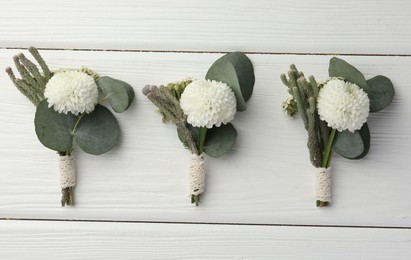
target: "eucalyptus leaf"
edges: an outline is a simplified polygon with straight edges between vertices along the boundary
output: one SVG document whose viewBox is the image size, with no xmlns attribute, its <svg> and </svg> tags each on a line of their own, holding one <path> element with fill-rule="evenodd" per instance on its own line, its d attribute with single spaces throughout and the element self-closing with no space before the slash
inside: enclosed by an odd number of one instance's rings
<svg viewBox="0 0 411 260">
<path fill-rule="evenodd" d="M 227 54 L 220 58 L 220 60 L 226 60 L 232 63 L 237 73 L 238 78 L 242 94 L 245 101 L 248 101 L 252 94 L 255 81 L 254 69 L 251 61 L 244 53 L 240 52 L 233 52 Z"/>
<path fill-rule="evenodd" d="M 355 131 L 352 133 L 347 130 L 340 132 L 338 132 L 334 141 L 333 147 L 333 151 L 346 158 L 351 159 L 360 159 L 367 155 L 370 147 L 370 134 L 367 122 L 365 123 L 360 130 Z"/>
<path fill-rule="evenodd" d="M 42 100 L 37 107 L 34 121 L 35 125 L 35 130 L 38 138 L 43 145 L 48 148 L 60 152 L 64 152 L 71 151 L 73 147 L 73 139 L 72 130 L 77 120 L 76 116 L 70 113 L 64 114 L 56 112 L 53 108 L 49 108 L 48 105 L 49 105 L 46 99 Z"/>
<path fill-rule="evenodd" d="M 377 112 L 383 109 L 389 105 L 392 101 L 394 97 L 395 93 L 393 85 L 390 79 L 381 75 L 379 75 L 367 80 L 368 85 L 370 89 L 369 95 L 370 101 L 370 112 Z"/>
<path fill-rule="evenodd" d="M 364 75 L 357 69 L 353 66 L 345 61 L 336 57 L 334 57 L 330 59 L 329 68 L 329 76 L 332 77 L 341 77 L 345 79 L 349 82 L 353 83 L 357 85 L 361 88 L 367 93 L 370 91 L 366 80 L 365 79 Z"/>
<path fill-rule="evenodd" d="M 236 97 L 236 101 L 237 103 L 236 107 L 237 111 L 245 111 L 247 107 L 246 102 L 242 94 L 239 81 L 234 67 L 229 61 L 225 61 L 219 63 L 211 68 L 207 73 L 206 78 L 212 80 L 221 81 L 225 83 L 230 86 L 234 93 Z"/>
<path fill-rule="evenodd" d="M 111 112 L 105 106 L 97 105 L 95 109 L 92 113 L 88 114 L 84 114 L 75 130 L 75 139 L 80 148 L 86 152 L 91 154 L 98 155 L 102 154 L 109 151 L 118 141 L 119 133 L 119 127 L 115 118 Z"/>
<path fill-rule="evenodd" d="M 132 87 L 127 83 L 123 81 L 112 78 L 107 76 L 103 76 L 98 79 L 97 82 L 98 87 L 100 88 L 104 96 L 108 101 L 111 106 L 115 112 L 119 113 L 123 112 L 128 109 L 134 98 L 134 91 Z"/>
<path fill-rule="evenodd" d="M 232 124 L 230 123 L 224 125 L 223 124 L 219 127 L 215 127 L 208 129 L 205 142 L 204 148 L 204 152 L 211 157 L 216 158 L 220 157 L 226 154 L 231 151 L 234 144 L 237 136 L 237 132 Z"/>
<path fill-rule="evenodd" d="M 231 87 L 236 96 L 237 102 L 237 111 L 246 111 L 246 106 L 245 102 L 250 98 L 252 94 L 255 81 L 253 66 L 251 62 L 247 56 L 243 53 L 239 52 L 232 52 L 234 53 L 229 53 L 223 56 L 213 63 L 206 75 L 206 79 L 220 81 L 225 83 Z"/>
</svg>

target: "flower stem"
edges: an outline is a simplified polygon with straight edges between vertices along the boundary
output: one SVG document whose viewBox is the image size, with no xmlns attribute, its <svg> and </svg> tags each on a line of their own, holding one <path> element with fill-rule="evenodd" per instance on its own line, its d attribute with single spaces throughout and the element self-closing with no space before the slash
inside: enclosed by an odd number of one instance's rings
<svg viewBox="0 0 411 260">
<path fill-rule="evenodd" d="M 73 128 L 72 133 L 73 134 L 74 134 L 77 127 L 80 121 L 84 115 L 84 113 L 83 113 L 79 115 L 77 120 Z"/>
<path fill-rule="evenodd" d="M 332 129 L 329 137 L 325 151 L 324 150 L 324 155 L 322 163 L 322 167 L 325 168 L 331 167 L 330 166 L 331 162 L 331 155 L 332 151 L 331 149 L 334 138 L 335 137 L 336 129 Z"/>
<path fill-rule="evenodd" d="M 201 127 L 200 134 L 200 138 L 199 151 L 199 155 L 201 155 L 203 153 L 205 140 L 206 136 L 207 128 L 205 127 Z"/>
<path fill-rule="evenodd" d="M 207 130 L 207 128 L 206 127 L 202 127 L 200 131 L 200 138 L 199 149 L 198 154 L 201 155 L 203 153 L 205 141 Z M 199 206 L 200 200 L 200 194 L 196 195 L 191 195 L 191 203 L 194 204 L 194 202 L 196 206 Z"/>
</svg>

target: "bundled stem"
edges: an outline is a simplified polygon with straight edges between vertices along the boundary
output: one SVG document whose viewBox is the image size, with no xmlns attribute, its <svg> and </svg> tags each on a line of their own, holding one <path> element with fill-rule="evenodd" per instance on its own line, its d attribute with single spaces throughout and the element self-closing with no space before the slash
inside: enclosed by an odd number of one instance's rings
<svg viewBox="0 0 411 260">
<path fill-rule="evenodd" d="M 325 122 L 320 120 L 316 107 L 319 90 L 319 86 L 313 76 L 310 76 L 308 82 L 302 72 L 298 71 L 295 65 L 290 65 L 290 70 L 288 73 L 288 80 L 284 73 L 280 77 L 283 83 L 288 87 L 288 91 L 292 96 L 297 105 L 298 110 L 304 124 L 304 126 L 308 133 L 308 140 L 307 144 L 309 151 L 311 164 L 315 167 L 318 168 L 323 166 L 323 159 L 327 160 L 326 165 L 329 165 L 332 140 L 330 140 L 330 129 Z M 317 201 L 317 206 L 322 207 L 327 206 L 328 202 L 322 201 Z M 323 154 L 327 146 L 328 150 L 328 154 Z"/>
<path fill-rule="evenodd" d="M 74 192 L 75 178 L 75 174 L 72 179 L 71 177 L 69 181 L 73 183 L 68 183 L 64 181 L 64 185 L 62 185 L 62 172 L 61 165 L 59 165 L 60 169 L 58 170 L 60 170 L 59 175 L 60 173 L 60 184 L 62 188 L 61 191 L 62 195 L 61 200 L 61 206 L 64 207 L 67 205 L 69 206 L 73 206 L 74 204 Z M 70 156 L 71 156 L 71 151 L 67 152 L 58 152 L 59 156 L 63 157 Z M 59 159 L 59 163 L 61 164 L 61 162 Z M 73 169 L 75 168 L 69 168 L 71 169 L 69 170 Z"/>
<path fill-rule="evenodd" d="M 62 193 L 61 206 L 64 207 L 66 206 L 64 205 L 73 206 L 74 204 L 74 193 L 73 191 L 74 187 L 67 187 L 62 189 Z"/>
</svg>

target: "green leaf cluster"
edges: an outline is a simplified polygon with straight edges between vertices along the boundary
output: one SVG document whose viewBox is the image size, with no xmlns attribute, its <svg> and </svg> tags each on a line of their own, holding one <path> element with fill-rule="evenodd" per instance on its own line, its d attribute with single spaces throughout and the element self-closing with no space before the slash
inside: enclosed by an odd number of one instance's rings
<svg viewBox="0 0 411 260">
<path fill-rule="evenodd" d="M 379 75 L 367 80 L 361 72 L 353 66 L 345 61 L 334 56 L 330 61 L 329 68 L 329 77 L 340 77 L 349 82 L 356 84 L 366 92 L 370 100 L 370 112 L 376 112 L 380 111 L 389 105 L 393 100 L 395 93 L 393 85 L 389 78 Z M 347 130 L 337 133 L 333 146 L 334 151 L 344 157 L 350 159 L 360 159 L 367 155 L 370 147 L 370 131 L 366 122 L 361 129 L 352 133 Z"/>
<path fill-rule="evenodd" d="M 107 152 L 112 149 L 118 141 L 119 135 L 119 126 L 112 112 L 107 108 L 99 104 L 95 108 L 90 114 L 81 114 L 77 116 L 70 113 L 64 114 L 59 113 L 49 106 L 47 100 L 42 100 L 37 107 L 34 123 L 37 136 L 41 143 L 48 148 L 60 152 L 72 152 L 74 140 L 82 150 L 90 154 L 99 155 Z M 103 96 L 102 100 L 107 100 L 110 105 L 115 112 L 120 113 L 128 109 L 134 98 L 134 93 L 133 89 L 128 83 L 105 76 L 98 78 L 96 83 L 100 91 Z"/>
</svg>

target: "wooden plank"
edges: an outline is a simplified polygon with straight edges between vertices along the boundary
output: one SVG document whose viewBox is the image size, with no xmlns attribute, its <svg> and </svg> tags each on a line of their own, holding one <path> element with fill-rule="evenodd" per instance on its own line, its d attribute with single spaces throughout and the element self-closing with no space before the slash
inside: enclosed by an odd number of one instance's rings
<svg viewBox="0 0 411 260">
<path fill-rule="evenodd" d="M 154 259 L 348 259 L 370 259 L 374 260 L 383 259 L 409 259 L 411 252 L 411 230 L 384 229 L 335 228 L 252 226 L 157 224 L 113 223 L 99 223 L 32 221 L 0 221 L 0 255 L 2 259 Z"/>
<path fill-rule="evenodd" d="M 238 49 L 251 52 L 300 53 L 342 53 L 411 54 L 411 20 L 409 14 L 411 7 L 411 2 L 406 0 L 361 1 L 349 0 L 336 2 L 324 0 L 292 1 L 267 0 L 247 1 L 232 0 L 228 1 L 211 0 L 207 1 L 193 1 L 189 0 L 175 1 L 160 0 L 140 1 L 127 0 L 91 1 L 74 0 L 60 3 L 56 5 L 54 1 L 45 0 L 40 3 L 27 0 L 7 1 L 0 10 L 0 47 L 27 47 L 31 45 L 47 48 L 70 48 L 154 50 L 231 51 Z"/>
<path fill-rule="evenodd" d="M 118 147 L 103 156 L 87 155 L 77 149 L 78 185 L 75 192 L 77 204 L 75 208 L 59 208 L 60 194 L 56 169 L 57 155 L 40 144 L 35 135 L 33 123 L 34 107 L 16 90 L 5 76 L 0 78 L 2 88 L 0 116 L 1 121 L 0 142 L 0 170 L 2 177 L 0 184 L 0 218 L 82 219 L 180 221 L 232 223 L 266 223 L 399 226 L 411 227 L 410 175 L 408 164 L 411 153 L 411 142 L 409 114 L 411 110 L 411 95 L 407 74 L 411 64 L 411 57 L 343 57 L 355 65 L 369 78 L 377 74 L 384 74 L 393 80 L 397 93 L 394 103 L 384 111 L 372 115 L 369 121 L 372 137 L 371 151 L 365 159 L 351 162 L 335 155 L 333 162 L 333 207 L 318 210 L 314 205 L 314 180 L 306 146 L 306 134 L 299 119 L 291 120 L 280 110 L 281 102 L 287 95 L 278 75 L 286 70 L 292 61 L 308 75 L 313 73 L 319 81 L 326 78 L 329 56 L 285 55 L 249 55 L 255 66 L 256 80 L 255 92 L 249 102 L 248 111 L 237 115 L 233 123 L 238 131 L 238 139 L 233 153 L 220 159 L 207 158 L 207 188 L 201 207 L 196 208 L 189 204 L 187 178 L 189 154 L 180 144 L 173 126 L 162 125 L 155 107 L 140 92 L 146 83 L 160 84 L 188 77 L 201 78 L 219 54 L 114 52 L 44 51 L 43 55 L 52 68 L 86 65 L 97 71 L 129 82 L 135 89 L 137 95 L 135 104 L 126 113 L 117 115 L 121 128 L 121 141 Z M 0 67 L 11 65 L 15 50 L 0 50 Z"/>
</svg>

